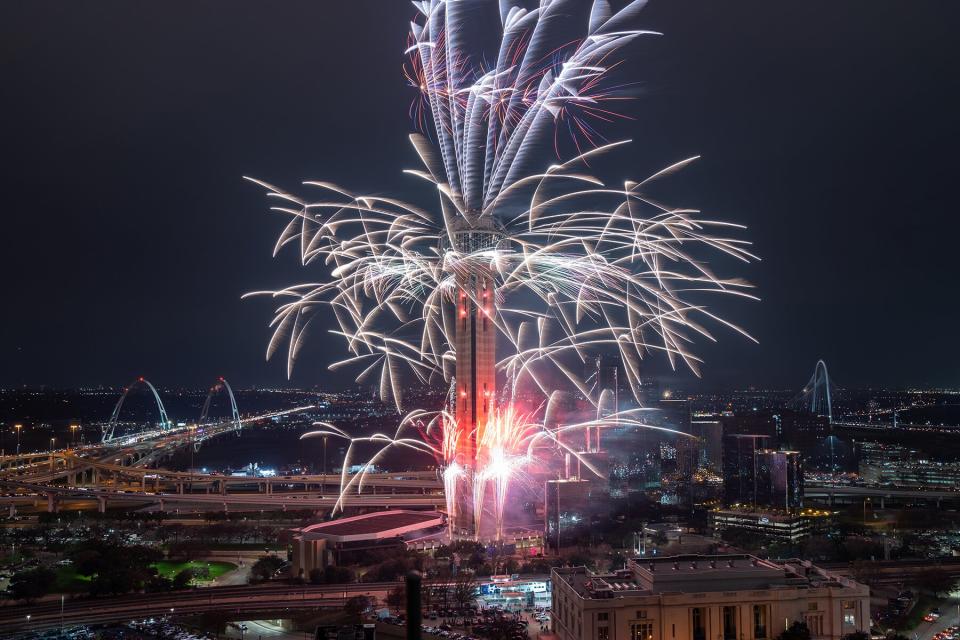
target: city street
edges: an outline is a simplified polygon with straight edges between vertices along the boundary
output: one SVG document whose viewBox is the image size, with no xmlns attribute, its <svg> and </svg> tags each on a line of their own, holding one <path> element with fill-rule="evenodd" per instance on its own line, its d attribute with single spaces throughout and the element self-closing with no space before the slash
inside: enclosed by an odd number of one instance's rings
<svg viewBox="0 0 960 640">
<path fill-rule="evenodd" d="M 960 625 L 960 593 L 953 593 L 950 603 L 941 607 L 942 614 L 940 618 L 932 622 L 921 622 L 914 631 L 914 637 L 918 640 L 930 640 L 936 634 L 950 626 Z"/>
</svg>

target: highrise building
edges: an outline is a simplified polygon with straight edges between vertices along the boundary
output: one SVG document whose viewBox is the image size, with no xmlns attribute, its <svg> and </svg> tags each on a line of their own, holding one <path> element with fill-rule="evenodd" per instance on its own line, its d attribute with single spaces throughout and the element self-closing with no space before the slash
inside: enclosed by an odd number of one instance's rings
<svg viewBox="0 0 960 640">
<path fill-rule="evenodd" d="M 545 483 L 545 544 L 547 548 L 557 551 L 585 528 L 590 526 L 592 516 L 596 513 L 603 512 L 607 505 L 605 489 L 598 484 L 586 480 L 573 478 L 574 479 L 550 480 Z"/>
<path fill-rule="evenodd" d="M 768 436 L 752 434 L 728 434 L 723 437 L 722 473 L 724 484 L 724 502 L 728 505 L 738 504 L 743 505 L 755 504 L 757 493 L 757 452 L 766 448 Z"/>
<path fill-rule="evenodd" d="M 597 418 L 601 419 L 614 414 L 619 410 L 619 396 L 618 363 L 615 358 L 608 356 L 596 356 L 591 362 L 592 370 L 588 379 L 592 382 L 592 390 L 597 409 Z M 587 451 L 596 452 L 601 451 L 601 426 L 596 426 L 587 430 Z"/>
<path fill-rule="evenodd" d="M 692 432 L 700 438 L 700 455 L 699 464 L 715 472 L 720 472 L 722 467 L 723 435 L 722 423 L 718 420 L 695 418 L 692 422 Z"/>
<path fill-rule="evenodd" d="M 767 507 L 787 511 L 793 511 L 803 507 L 803 473 L 800 452 L 792 451 L 760 450 L 756 452 L 757 491 L 753 504 L 762 507 Z"/>
</svg>

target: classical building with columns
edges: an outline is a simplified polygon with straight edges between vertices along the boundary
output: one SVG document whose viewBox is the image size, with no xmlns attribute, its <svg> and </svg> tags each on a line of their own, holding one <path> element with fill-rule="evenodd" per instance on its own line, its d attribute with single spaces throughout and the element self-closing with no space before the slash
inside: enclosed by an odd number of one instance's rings
<svg viewBox="0 0 960 640">
<path fill-rule="evenodd" d="M 796 621 L 806 622 L 815 640 L 838 640 L 847 634 L 870 630 L 869 587 L 799 560 L 777 563 L 742 554 L 709 556 L 689 555 L 629 560 L 625 569 L 608 574 L 593 574 L 583 567 L 553 569 L 552 614 L 554 632 L 563 640 L 771 640 Z"/>
</svg>

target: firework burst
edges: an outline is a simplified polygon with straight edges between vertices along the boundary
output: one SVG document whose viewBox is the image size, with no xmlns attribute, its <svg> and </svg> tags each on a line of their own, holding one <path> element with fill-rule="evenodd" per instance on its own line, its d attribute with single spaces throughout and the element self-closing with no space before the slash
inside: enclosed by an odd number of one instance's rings
<svg viewBox="0 0 960 640">
<path fill-rule="evenodd" d="M 610 186 L 592 174 L 591 163 L 629 142 L 603 142 L 593 124 L 617 117 L 611 103 L 623 98 L 623 86 L 611 78 L 623 48 L 636 39 L 660 34 L 631 27 L 645 1 L 635 0 L 615 12 L 607 0 L 594 0 L 579 38 L 569 39 L 569 20 L 583 2 L 544 0 L 530 11 L 514 0 L 499 1 L 502 34 L 493 63 L 467 46 L 471 13 L 490 2 L 417 0 L 418 19 L 411 24 L 405 76 L 419 93 L 410 113 L 423 132 L 409 136 L 423 166 L 406 172 L 429 183 L 440 198 L 434 211 L 388 197 L 358 194 L 328 182 L 304 182 L 315 195 L 300 196 L 255 179 L 276 204 L 272 209 L 290 217 L 274 248 L 297 245 L 303 265 L 319 265 L 321 280 L 262 293 L 279 299 L 267 356 L 285 347 L 289 372 L 319 311 L 332 311 L 349 355 L 329 368 L 354 368 L 357 382 L 378 384 L 381 397 L 403 411 L 403 383 L 412 373 L 420 382 L 456 385 L 456 327 L 469 304 L 485 327 L 490 323 L 505 347 L 495 367 L 504 382 L 484 424 L 460 424 L 456 410 L 407 414 L 394 436 L 379 434 L 355 440 L 383 445 L 368 467 L 390 447 L 405 446 L 433 454 L 442 468 L 450 514 L 458 510 L 458 484 L 472 486 L 474 519 L 481 517 L 488 487 L 493 489 L 498 536 L 508 487 L 537 458 L 536 446 L 551 441 L 556 452 L 559 431 L 604 426 L 586 422 L 550 430 L 534 415 L 520 412 L 514 400 L 521 389 L 532 389 L 549 399 L 559 377 L 574 391 L 600 408 L 600 400 L 580 374 L 588 355 L 602 350 L 619 353 L 630 389 L 639 394 L 640 359 L 661 351 L 673 367 L 681 364 L 698 373 L 700 361 L 691 349 L 697 338 L 713 340 L 711 324 L 746 334 L 699 303 L 707 293 L 751 298 L 746 281 L 716 275 L 707 262 L 710 253 L 745 262 L 753 260 L 746 241 L 734 237 L 741 227 L 709 218 L 697 210 L 667 206 L 650 197 L 646 187 L 697 159 L 684 159 L 642 180 Z M 559 155 L 561 132 L 573 138 L 576 150 L 567 158 L 531 172 L 550 143 Z M 343 491 L 360 487 L 363 473 L 343 480 Z M 318 433 L 334 434 L 337 430 L 328 425 Z M 484 286 L 463 286 L 480 278 Z M 417 424 L 419 435 L 404 435 Z"/>
</svg>

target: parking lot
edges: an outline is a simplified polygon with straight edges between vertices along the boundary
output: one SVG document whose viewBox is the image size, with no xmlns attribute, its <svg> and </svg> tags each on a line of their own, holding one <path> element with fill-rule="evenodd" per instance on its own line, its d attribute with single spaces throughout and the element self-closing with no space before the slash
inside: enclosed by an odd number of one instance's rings
<svg viewBox="0 0 960 640">
<path fill-rule="evenodd" d="M 521 640 L 536 639 L 541 632 L 549 631 L 549 609 L 541 607 L 529 607 L 521 611 L 511 612 L 496 608 L 478 609 L 428 611 L 424 615 L 422 626 L 423 632 L 427 636 L 452 640 L 479 640 L 493 636 L 500 637 L 505 636 L 513 640 Z M 382 622 L 403 626 L 406 622 L 401 618 L 387 618 Z"/>
</svg>

